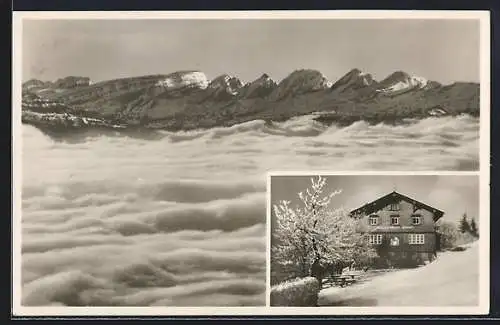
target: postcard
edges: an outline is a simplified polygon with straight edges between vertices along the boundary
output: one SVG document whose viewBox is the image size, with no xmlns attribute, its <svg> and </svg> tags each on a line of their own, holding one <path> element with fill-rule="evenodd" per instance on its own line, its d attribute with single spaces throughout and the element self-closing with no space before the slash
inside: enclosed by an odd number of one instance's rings
<svg viewBox="0 0 500 325">
<path fill-rule="evenodd" d="M 490 24 L 487 11 L 339 11 L 43 12 L 13 12 L 13 266 L 13 315 L 77 316 L 88 315 L 265 315 L 470 314 L 487 313 L 489 304 L 489 194 Z M 321 224 L 322 233 L 306 238 L 304 264 L 292 259 L 281 229 L 271 225 L 290 210 L 311 231 L 299 193 L 307 194 L 308 186 L 325 182 L 329 215 L 345 207 L 341 224 L 364 225 L 364 231 L 333 230 L 330 223 Z M 310 301 L 298 302 L 287 296 L 276 296 L 276 285 L 285 291 L 296 280 L 316 288 Z M 291 202 L 286 213 L 280 210 L 282 200 Z M 362 250 L 342 250 L 359 242 Z M 362 275 L 344 277 L 345 268 Z M 451 233 L 452 240 L 441 234 L 442 228 Z M 300 265 L 301 272 L 284 267 Z M 336 238 L 346 231 L 353 237 Z M 389 210 L 392 203 L 402 210 Z"/>
</svg>

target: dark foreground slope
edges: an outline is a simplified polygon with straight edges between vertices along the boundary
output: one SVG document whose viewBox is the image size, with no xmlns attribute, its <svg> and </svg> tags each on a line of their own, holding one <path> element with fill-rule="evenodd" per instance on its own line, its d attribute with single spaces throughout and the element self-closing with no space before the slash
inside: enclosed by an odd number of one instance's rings
<svg viewBox="0 0 500 325">
<path fill-rule="evenodd" d="M 362 119 L 372 123 L 397 123 L 406 118 L 424 118 L 430 116 L 467 114 L 479 116 L 479 85 L 474 83 L 456 83 L 444 85 L 398 71 L 379 82 L 370 75 L 354 69 L 334 83 L 330 82 L 319 71 L 304 69 L 295 71 L 277 84 L 266 73 L 252 82 L 244 84 L 236 77 L 224 74 L 210 81 L 201 71 L 181 71 L 166 75 L 155 75 L 118 79 L 92 84 L 86 79 L 73 77 L 64 83 L 60 81 L 54 83 L 32 80 L 23 85 L 23 112 L 52 113 L 65 113 L 78 123 L 68 122 L 69 127 L 111 126 L 179 130 L 228 126 L 256 119 L 279 121 L 314 112 L 318 113 L 317 121 L 324 123 L 349 124 Z M 89 124 L 72 116 L 98 119 L 103 122 Z M 24 118 L 23 122 L 32 123 L 34 119 Z M 65 85 L 70 82 L 70 87 L 61 88 L 61 84 Z M 55 124 L 59 123 L 61 119 L 55 119 Z"/>
</svg>

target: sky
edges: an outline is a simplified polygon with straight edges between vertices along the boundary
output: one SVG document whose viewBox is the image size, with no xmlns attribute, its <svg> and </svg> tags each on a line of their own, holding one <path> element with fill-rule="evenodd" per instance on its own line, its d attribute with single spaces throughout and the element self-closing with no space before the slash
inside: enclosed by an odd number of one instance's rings
<svg viewBox="0 0 500 325">
<path fill-rule="evenodd" d="M 457 222 L 465 211 L 469 217 L 474 217 L 478 222 L 480 218 L 479 209 L 479 177 L 475 175 L 440 175 L 398 176 L 346 175 L 340 176 L 325 176 L 327 180 L 327 188 L 325 194 L 341 189 L 341 194 L 335 195 L 330 204 L 331 208 L 339 208 L 344 207 L 350 211 L 360 207 L 365 204 L 373 201 L 395 190 L 400 193 L 445 212 L 442 221 Z M 311 176 L 273 176 L 271 183 L 271 203 L 276 204 L 282 200 L 292 201 L 290 206 L 294 207 L 300 203 L 298 192 L 303 191 L 311 185 Z"/>
<path fill-rule="evenodd" d="M 223 73 L 231 74 L 246 82 L 253 80 L 266 73 L 278 82 L 296 69 L 306 68 L 319 70 L 333 82 L 355 67 L 373 75 L 376 80 L 381 80 L 393 72 L 400 70 L 446 84 L 458 81 L 479 82 L 479 20 L 425 20 L 351 19 L 307 20 L 202 20 L 198 19 L 180 20 L 148 20 L 23 20 L 23 82 L 32 79 L 51 80 L 70 75 L 90 77 L 94 82 L 116 78 L 150 74 L 165 74 L 180 70 L 198 70 L 204 72 L 210 80 Z"/>
</svg>

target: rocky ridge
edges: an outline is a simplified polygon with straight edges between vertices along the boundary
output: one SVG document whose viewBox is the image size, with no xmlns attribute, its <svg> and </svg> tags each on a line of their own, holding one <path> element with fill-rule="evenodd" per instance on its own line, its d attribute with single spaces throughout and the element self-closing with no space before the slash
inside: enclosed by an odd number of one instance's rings
<svg viewBox="0 0 500 325">
<path fill-rule="evenodd" d="M 244 84 L 236 77 L 224 73 L 210 81 L 201 71 L 179 71 L 164 75 L 152 75 L 118 79 L 94 83 L 83 77 L 59 79 L 67 81 L 54 83 L 35 80 L 31 80 L 23 84 L 23 112 L 52 113 L 63 113 L 106 121 L 111 125 L 132 125 L 147 128 L 159 128 L 171 130 L 181 130 L 227 126 L 255 119 L 276 120 L 285 120 L 294 116 L 319 112 L 318 121 L 343 124 L 362 119 L 375 123 L 397 121 L 408 117 L 419 118 L 466 113 L 479 116 L 479 84 L 458 82 L 450 85 L 444 85 L 400 71 L 395 72 L 378 83 L 369 73 L 354 68 L 335 82 L 330 82 L 320 71 L 309 69 L 299 69 L 277 83 L 265 73 L 253 81 Z M 65 89 L 56 88 L 55 84 L 71 86 Z"/>
<path fill-rule="evenodd" d="M 277 83 L 268 75 L 264 73 L 262 76 L 257 79 L 244 85 L 239 92 L 242 98 L 248 99 L 257 97 L 264 98 L 271 94 L 277 86 Z"/>
</svg>

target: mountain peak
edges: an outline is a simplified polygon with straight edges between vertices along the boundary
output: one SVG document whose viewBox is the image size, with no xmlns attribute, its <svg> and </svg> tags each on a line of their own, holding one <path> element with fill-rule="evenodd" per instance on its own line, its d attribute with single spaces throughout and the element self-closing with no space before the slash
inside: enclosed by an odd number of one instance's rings
<svg viewBox="0 0 500 325">
<path fill-rule="evenodd" d="M 392 75 L 399 76 L 408 76 L 410 75 L 406 72 L 401 70 L 398 70 L 394 72 L 393 71 Z"/>
<path fill-rule="evenodd" d="M 394 72 L 388 76 L 383 80 L 380 83 L 381 85 L 390 84 L 396 81 L 399 81 L 404 80 L 410 78 L 410 75 L 407 73 L 403 71 L 398 71 Z"/>
<path fill-rule="evenodd" d="M 405 72 L 401 71 L 396 71 L 380 82 L 378 92 L 392 94 L 400 93 L 408 91 L 414 89 L 422 89 L 427 87 L 429 83 L 427 79 L 417 76 L 412 76 Z"/>
<path fill-rule="evenodd" d="M 371 74 L 365 73 L 359 69 L 355 68 L 351 70 L 336 82 L 334 84 L 331 89 L 342 92 L 351 89 L 357 89 L 367 87 L 372 85 L 377 82 L 373 78 Z"/>
<path fill-rule="evenodd" d="M 215 100 L 224 100 L 232 98 L 234 96 L 238 95 L 239 91 L 243 84 L 239 79 L 228 74 L 223 74 L 213 79 L 209 84 L 207 88 L 209 97 Z"/>
<path fill-rule="evenodd" d="M 293 96 L 316 91 L 324 90 L 330 88 L 332 84 L 321 72 L 311 69 L 300 69 L 293 72 L 279 83 L 278 87 L 273 92 L 270 97 L 274 100 L 280 100 L 289 96 Z"/>
<path fill-rule="evenodd" d="M 277 85 L 275 81 L 271 79 L 269 75 L 264 72 L 260 77 L 253 81 L 248 83 L 241 89 L 240 94 L 243 98 L 247 98 L 264 97 L 268 96 L 276 87 Z"/>
<path fill-rule="evenodd" d="M 210 88 L 230 88 L 230 92 L 235 91 L 240 88 L 243 84 L 242 83 L 239 79 L 228 74 L 222 74 L 211 81 L 209 85 Z"/>
<path fill-rule="evenodd" d="M 361 69 L 356 68 L 354 68 L 347 73 L 348 74 L 355 74 L 359 75 L 364 73 L 360 70 Z"/>
</svg>

